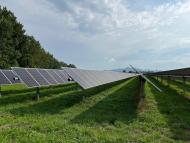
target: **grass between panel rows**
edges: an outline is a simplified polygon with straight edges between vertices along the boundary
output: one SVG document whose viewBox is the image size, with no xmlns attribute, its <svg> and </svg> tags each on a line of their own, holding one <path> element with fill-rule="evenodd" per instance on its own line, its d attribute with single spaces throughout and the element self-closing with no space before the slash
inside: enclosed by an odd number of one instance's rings
<svg viewBox="0 0 190 143">
<path fill-rule="evenodd" d="M 41 97 L 39 101 L 31 100 L 35 94 L 35 90 L 31 88 L 28 92 L 26 89 L 16 90 L 8 92 L 6 89 L 5 95 L 0 100 L 0 142 L 48 142 L 79 142 L 83 143 L 88 142 L 138 142 L 190 142 L 190 102 L 174 90 L 165 86 L 159 82 L 153 79 L 155 83 L 159 85 L 164 90 L 163 94 L 158 92 L 150 85 L 146 83 L 145 86 L 145 92 L 146 96 L 142 105 L 140 104 L 139 93 L 139 82 L 137 78 L 134 78 L 129 80 L 110 84 L 84 91 L 79 88 L 77 84 L 47 88 L 41 89 Z"/>
</svg>

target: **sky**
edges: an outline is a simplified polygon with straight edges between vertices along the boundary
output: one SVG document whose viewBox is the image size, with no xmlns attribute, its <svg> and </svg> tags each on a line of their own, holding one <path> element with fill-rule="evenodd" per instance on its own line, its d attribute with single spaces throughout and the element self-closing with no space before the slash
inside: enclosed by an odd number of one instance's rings
<svg viewBox="0 0 190 143">
<path fill-rule="evenodd" d="M 144 69 L 159 70 L 165 70 L 186 67 L 190 67 L 190 0 L 53 0 L 0 0 L 0 5 L 5 6 L 14 13 L 18 20 L 23 24 L 27 34 L 32 35 L 39 41 L 44 49 L 52 54 L 59 60 L 75 64 L 78 68 L 106 70 L 107 69 L 114 69 L 127 67 L 131 64 L 136 67 Z"/>
</svg>

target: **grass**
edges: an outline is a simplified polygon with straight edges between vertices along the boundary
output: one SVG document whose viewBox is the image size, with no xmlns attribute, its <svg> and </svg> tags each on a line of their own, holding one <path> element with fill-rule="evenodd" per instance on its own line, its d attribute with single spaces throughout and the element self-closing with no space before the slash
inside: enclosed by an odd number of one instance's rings
<svg viewBox="0 0 190 143">
<path fill-rule="evenodd" d="M 176 91 L 177 93 L 183 95 L 184 93 L 186 97 L 190 98 L 190 83 L 188 80 L 184 86 L 183 81 L 181 78 L 181 80 L 179 79 L 173 79 L 169 80 L 166 78 L 161 78 L 163 79 L 159 78 L 157 79 L 161 82 L 163 82 L 161 83 L 170 87 L 170 88 Z M 185 89 L 185 94 L 184 92 Z M 169 82 L 169 85 L 168 84 Z"/>
<path fill-rule="evenodd" d="M 162 84 L 162 83 L 153 79 L 155 83 L 161 87 L 165 92 L 161 93 L 158 92 L 150 85 L 146 83 L 144 89 L 144 90 L 146 96 L 144 100 L 139 99 L 139 82 L 137 78 L 110 84 L 84 91 L 80 89 L 77 84 L 61 85 L 59 86 L 40 89 L 41 95 L 39 102 L 31 99 L 35 94 L 35 90 L 26 88 L 21 85 L 15 85 L 18 87 L 2 87 L 3 95 L 0 100 L 0 142 L 7 143 L 14 142 L 19 142 L 23 143 L 28 142 L 32 143 L 63 142 L 71 143 L 76 142 L 86 143 L 93 142 L 119 142 L 117 143 L 126 142 L 190 142 L 190 101 L 182 96 L 175 90 Z"/>
</svg>

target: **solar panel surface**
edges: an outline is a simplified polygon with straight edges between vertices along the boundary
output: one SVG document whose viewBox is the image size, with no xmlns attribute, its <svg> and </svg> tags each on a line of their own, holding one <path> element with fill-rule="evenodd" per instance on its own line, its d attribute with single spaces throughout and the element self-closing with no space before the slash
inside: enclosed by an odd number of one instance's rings
<svg viewBox="0 0 190 143">
<path fill-rule="evenodd" d="M 176 76 L 190 76 L 190 68 L 181 68 L 183 69 L 178 69 L 165 71 L 157 72 L 150 74 L 153 75 L 161 75 Z"/>
<path fill-rule="evenodd" d="M 65 83 L 63 79 L 62 81 L 62 78 L 56 73 L 54 69 L 47 69 L 47 72 L 58 82 L 56 83 L 62 84 L 60 83 Z"/>
<path fill-rule="evenodd" d="M 59 83 L 48 73 L 46 69 L 36 69 L 42 74 L 40 75 L 44 75 L 43 76 L 51 85 L 55 85 Z"/>
<path fill-rule="evenodd" d="M 61 77 L 64 82 L 65 83 L 69 82 L 68 77 L 69 79 L 68 75 L 66 75 L 63 71 L 59 70 L 55 70 L 55 71 L 57 74 L 58 75 Z"/>
<path fill-rule="evenodd" d="M 104 71 L 86 70 L 80 69 L 68 68 L 64 68 L 64 71 L 68 73 L 68 75 L 72 77 L 74 80 L 75 81 L 85 89 L 91 88 L 94 87 L 105 84 L 117 81 L 124 79 L 125 79 L 136 76 L 135 74 L 126 73 L 122 73 L 110 71 Z"/>
<path fill-rule="evenodd" d="M 51 84 L 43 77 L 43 76 L 37 69 L 33 68 L 28 68 L 26 69 L 33 77 L 40 85 L 41 86 L 46 86 Z"/>
<path fill-rule="evenodd" d="M 21 83 L 21 81 L 18 75 L 17 75 L 11 70 L 2 70 L 2 71 L 4 74 L 9 80 L 12 84 Z"/>
<path fill-rule="evenodd" d="M 5 76 L 2 71 L 1 69 L 0 71 L 0 85 L 4 85 L 11 84 L 11 83 Z"/>
<path fill-rule="evenodd" d="M 73 81 L 75 81 L 80 85 L 83 87 L 86 87 L 87 85 L 87 83 L 84 78 L 83 80 L 82 77 L 76 72 L 73 71 L 76 69 L 69 68 L 65 68 L 64 71 L 71 77 L 73 77 L 71 78 L 75 80 Z"/>
<path fill-rule="evenodd" d="M 28 87 L 39 87 L 40 85 L 25 68 L 12 68 L 16 73 Z"/>
</svg>

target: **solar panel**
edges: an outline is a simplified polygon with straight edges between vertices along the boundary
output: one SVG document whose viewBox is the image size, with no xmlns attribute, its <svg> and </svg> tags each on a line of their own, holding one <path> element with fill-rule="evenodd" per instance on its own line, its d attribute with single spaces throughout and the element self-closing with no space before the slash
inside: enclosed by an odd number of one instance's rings
<svg viewBox="0 0 190 143">
<path fill-rule="evenodd" d="M 16 73 L 28 87 L 39 87 L 40 85 L 28 71 L 24 68 L 12 68 Z"/>
<path fill-rule="evenodd" d="M 69 82 L 69 76 L 62 71 L 60 70 L 55 70 L 55 71 L 62 79 L 65 83 Z"/>
<path fill-rule="evenodd" d="M 59 84 L 64 83 L 65 83 L 63 79 L 62 81 L 62 78 L 53 70 L 55 69 L 47 69 L 47 72 L 58 82 L 56 83 L 61 83 Z"/>
<path fill-rule="evenodd" d="M 44 75 L 43 76 L 51 85 L 55 85 L 59 83 L 48 73 L 46 69 L 36 69 L 42 74 L 40 75 Z"/>
<path fill-rule="evenodd" d="M 98 71 L 91 71 L 92 75 L 98 80 L 99 84 L 99 85 L 103 85 L 105 81 L 104 81 L 103 77 L 103 73 Z"/>
<path fill-rule="evenodd" d="M 94 71 L 92 71 L 86 70 L 86 75 L 97 85 L 101 85 L 103 82 L 100 80 L 102 79 L 97 76 L 96 75 Z"/>
<path fill-rule="evenodd" d="M 64 74 L 67 78 L 69 81 L 73 81 L 72 77 L 65 71 L 63 70 L 61 70 L 62 74 Z"/>
<path fill-rule="evenodd" d="M 43 76 L 37 69 L 33 68 L 27 68 L 26 70 L 29 72 L 40 85 L 41 86 L 46 86 L 51 84 L 43 77 Z"/>
<path fill-rule="evenodd" d="M 86 81 L 84 80 L 86 79 L 81 78 L 79 74 L 76 72 L 73 71 L 76 69 L 68 68 L 64 68 L 64 70 L 67 74 L 68 73 L 69 76 L 73 78 L 71 79 L 75 79 L 73 80 L 75 81 L 80 85 L 83 87 L 86 87 L 87 85 Z"/>
<path fill-rule="evenodd" d="M 91 87 L 95 86 L 96 82 L 92 82 L 94 81 L 90 78 L 91 77 L 87 75 L 85 70 L 74 70 L 74 72 L 78 74 L 83 80 L 84 81 L 85 79 L 86 86 L 87 88 L 91 88 Z"/>
<path fill-rule="evenodd" d="M 150 75 L 159 75 L 174 76 L 190 76 L 190 68 L 181 68 L 183 69 L 179 69 L 164 71 L 162 71 L 149 74 Z"/>
<path fill-rule="evenodd" d="M 4 74 L 1 69 L 0 72 L 0 85 L 4 85 L 11 84 L 11 83 L 8 79 Z"/>
<path fill-rule="evenodd" d="M 94 87 L 105 84 L 117 81 L 124 79 L 125 79 L 136 76 L 135 74 L 126 73 L 122 73 L 111 71 L 104 71 L 86 70 L 80 69 L 68 68 L 64 68 L 64 71 L 68 73 L 69 77 L 70 75 L 74 80 L 75 81 L 85 89 L 91 88 Z"/>
<path fill-rule="evenodd" d="M 2 70 L 2 71 L 4 74 L 12 84 L 22 83 L 21 82 L 21 81 L 18 75 L 17 75 L 11 70 Z"/>
</svg>

